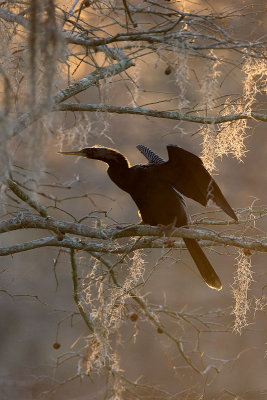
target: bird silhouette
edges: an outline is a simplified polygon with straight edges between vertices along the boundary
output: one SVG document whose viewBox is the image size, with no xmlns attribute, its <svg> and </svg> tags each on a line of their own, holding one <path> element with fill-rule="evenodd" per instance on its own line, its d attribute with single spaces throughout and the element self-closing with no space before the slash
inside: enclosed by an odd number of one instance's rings
<svg viewBox="0 0 267 400">
<path fill-rule="evenodd" d="M 171 225 L 179 227 L 188 225 L 188 220 L 184 196 L 192 199 L 205 206 L 211 200 L 233 219 L 237 221 L 237 216 L 223 195 L 219 187 L 204 166 L 200 158 L 178 146 L 172 145 L 167 146 L 169 160 L 165 161 L 146 146 L 138 145 L 138 150 L 148 159 L 148 164 L 131 166 L 125 156 L 114 149 L 98 146 L 89 147 L 78 151 L 66 152 L 59 152 L 65 155 L 74 155 L 102 161 L 108 164 L 107 172 L 111 180 L 120 188 L 130 194 L 137 206 L 144 224 L 155 225 Z M 209 287 L 219 290 L 222 288 L 221 281 L 198 243 L 195 239 L 183 238 L 185 243 L 203 279 Z"/>
</svg>

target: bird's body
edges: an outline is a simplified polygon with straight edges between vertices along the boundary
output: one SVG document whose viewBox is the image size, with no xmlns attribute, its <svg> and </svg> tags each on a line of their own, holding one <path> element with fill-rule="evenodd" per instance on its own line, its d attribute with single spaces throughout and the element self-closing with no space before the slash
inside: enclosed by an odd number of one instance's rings
<svg viewBox="0 0 267 400">
<path fill-rule="evenodd" d="M 119 186 L 120 188 L 129 193 L 139 209 L 144 224 L 154 225 L 168 225 L 172 223 L 176 220 L 175 226 L 182 226 L 187 225 L 187 217 L 184 204 L 181 201 L 180 197 L 176 191 L 172 186 L 158 178 L 158 165 L 137 165 L 129 168 L 125 174 L 125 184 L 122 186 L 122 180 L 116 181 L 116 176 L 110 167 L 108 169 L 108 174 L 113 182 Z M 121 171 L 121 176 L 123 176 L 125 172 Z"/>
<path fill-rule="evenodd" d="M 130 166 L 128 160 L 120 153 L 113 149 L 98 147 L 86 148 L 76 152 L 64 152 L 62 154 L 77 155 L 106 162 L 108 166 L 107 172 L 111 180 L 120 188 L 130 194 L 137 206 L 144 224 L 155 225 L 167 225 L 172 224 L 178 227 L 189 225 L 183 195 L 194 199 L 204 206 L 211 199 L 229 215 L 237 221 L 236 215 L 222 194 L 219 188 L 198 157 L 177 146 L 167 145 L 169 156 L 167 163 L 145 146 L 136 146 L 147 158 L 150 164 Z M 218 290 L 222 289 L 220 280 L 198 243 L 193 239 L 184 238 L 185 243 L 203 278 L 208 285 Z"/>
</svg>

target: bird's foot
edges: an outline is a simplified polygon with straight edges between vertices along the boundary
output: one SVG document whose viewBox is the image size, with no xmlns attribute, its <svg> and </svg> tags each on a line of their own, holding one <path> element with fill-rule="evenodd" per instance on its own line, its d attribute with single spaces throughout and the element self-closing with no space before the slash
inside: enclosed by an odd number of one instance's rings
<svg viewBox="0 0 267 400">
<path fill-rule="evenodd" d="M 171 236 L 172 232 L 175 230 L 176 226 L 176 224 L 177 218 L 175 218 L 171 224 L 165 225 L 160 224 L 158 225 L 162 234 L 166 236 Z"/>
<path fill-rule="evenodd" d="M 174 247 L 175 241 L 175 239 L 168 237 L 164 240 L 164 245 L 169 248 L 170 248 Z"/>
</svg>

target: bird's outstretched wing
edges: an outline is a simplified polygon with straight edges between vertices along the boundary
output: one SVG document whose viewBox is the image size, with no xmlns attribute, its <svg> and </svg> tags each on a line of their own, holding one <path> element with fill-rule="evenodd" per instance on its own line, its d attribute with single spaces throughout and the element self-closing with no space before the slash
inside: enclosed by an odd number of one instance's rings
<svg viewBox="0 0 267 400">
<path fill-rule="evenodd" d="M 223 195 L 219 187 L 204 166 L 201 159 L 192 153 L 185 150 L 175 145 L 168 145 L 167 147 L 169 159 L 166 163 L 158 156 L 145 146 L 138 145 L 137 147 L 148 160 L 150 164 L 159 164 L 158 169 L 159 179 L 162 179 L 170 184 L 179 192 L 187 197 L 192 199 L 198 202 L 205 207 L 210 199 L 227 214 L 232 218 L 237 221 L 238 219 L 235 213 Z M 158 158 L 161 162 L 155 162 Z"/>
<path fill-rule="evenodd" d="M 163 165 L 165 170 L 164 175 L 172 185 L 184 195 L 198 202 L 204 206 L 206 206 L 209 200 L 211 200 L 233 219 L 238 220 L 237 216 L 223 195 L 219 187 L 204 166 L 201 159 L 195 155 L 175 145 L 167 145 L 169 160 Z"/>
</svg>

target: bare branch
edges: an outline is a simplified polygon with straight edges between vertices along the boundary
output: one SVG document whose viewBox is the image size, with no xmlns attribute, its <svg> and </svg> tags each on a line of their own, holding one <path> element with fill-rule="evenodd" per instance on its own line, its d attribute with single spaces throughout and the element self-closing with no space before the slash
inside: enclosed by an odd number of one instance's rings
<svg viewBox="0 0 267 400">
<path fill-rule="evenodd" d="M 37 201 L 37 200 L 30 198 L 30 196 L 21 189 L 13 180 L 9 179 L 7 179 L 7 183 L 10 190 L 15 194 L 22 200 L 28 204 L 40 214 L 41 216 L 46 218 L 48 215 L 46 208 Z"/>
<path fill-rule="evenodd" d="M 92 321 L 90 321 L 90 316 L 87 316 L 84 310 L 80 300 L 79 297 L 78 286 L 77 267 L 74 250 L 72 249 L 70 253 L 70 257 L 72 270 L 73 292 L 73 294 L 74 300 L 81 315 L 86 325 L 91 332 L 94 332 Z"/>
<path fill-rule="evenodd" d="M 19 14 L 16 14 L 4 9 L 5 8 L 0 7 L 0 20 L 1 18 L 8 22 L 12 23 L 13 22 L 17 23 L 25 27 L 25 28 L 29 28 L 29 23 L 26 18 L 25 18 Z"/>
<path fill-rule="evenodd" d="M 121 114 L 127 114 L 140 115 L 142 116 L 175 120 L 198 123 L 211 125 L 214 124 L 219 124 L 241 120 L 247 120 L 251 119 L 260 121 L 267 122 L 267 115 L 254 112 L 241 112 L 243 113 L 225 115 L 212 118 L 210 117 L 203 117 L 190 114 L 184 114 L 177 112 L 162 111 L 149 109 L 140 107 L 114 106 L 110 105 L 92 104 L 68 103 L 64 103 L 54 107 L 54 111 L 72 111 L 105 112 Z"/>
<path fill-rule="evenodd" d="M 26 243 L 15 246 L 7 247 L 0 249 L 0 256 L 46 246 L 53 246 L 69 248 L 79 250 L 118 254 L 128 253 L 137 249 L 152 248 L 180 248 L 184 245 L 179 241 L 171 240 L 163 238 L 154 238 L 162 235 L 160 228 L 147 226 L 132 226 L 121 229 L 116 228 L 100 229 L 91 228 L 79 223 L 71 223 L 49 219 L 45 219 L 35 216 L 28 216 L 21 213 L 19 217 L 4 221 L 0 223 L 0 232 L 6 232 L 14 230 L 29 228 L 52 230 L 56 233 L 61 232 L 62 234 L 69 233 L 87 237 L 94 239 L 103 239 L 103 240 L 136 236 L 145 236 L 143 239 L 139 240 L 134 244 L 118 246 L 116 243 L 98 244 L 81 240 L 65 238 L 61 240 L 49 237 Z M 237 236 L 198 229 L 177 228 L 171 233 L 171 238 L 179 237 L 180 238 L 186 237 L 201 240 L 206 240 L 218 245 L 233 246 L 263 252 L 267 252 L 267 238 L 263 237 L 258 239 L 253 237 Z"/>
</svg>

